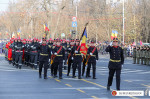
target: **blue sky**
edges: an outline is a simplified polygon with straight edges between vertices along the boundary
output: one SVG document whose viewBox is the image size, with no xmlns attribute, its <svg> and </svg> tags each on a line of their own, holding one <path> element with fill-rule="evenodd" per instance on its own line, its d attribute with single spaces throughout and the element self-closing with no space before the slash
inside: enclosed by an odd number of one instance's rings
<svg viewBox="0 0 150 99">
<path fill-rule="evenodd" d="M 7 9 L 9 1 L 11 1 L 11 2 L 16 0 L 0 0 L 0 11 L 5 11 Z"/>
</svg>

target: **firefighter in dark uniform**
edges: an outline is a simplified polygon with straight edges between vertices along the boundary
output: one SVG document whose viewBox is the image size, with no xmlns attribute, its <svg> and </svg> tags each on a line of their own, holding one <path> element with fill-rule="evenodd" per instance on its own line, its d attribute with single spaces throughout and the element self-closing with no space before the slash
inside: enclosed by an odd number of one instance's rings
<svg viewBox="0 0 150 99">
<path fill-rule="evenodd" d="M 61 45 L 63 46 L 63 47 L 65 51 L 65 58 L 64 61 L 65 59 L 64 64 L 65 66 L 67 63 L 67 53 L 68 55 L 67 50 L 67 43 L 65 39 L 64 38 Z"/>
<path fill-rule="evenodd" d="M 62 79 L 62 73 L 63 61 L 65 57 L 65 49 L 64 49 L 62 45 L 61 47 L 61 42 L 59 38 L 57 41 L 57 45 L 56 46 L 53 50 L 53 53 L 54 55 L 52 59 L 54 62 L 54 78 L 57 77 L 57 69 L 59 72 L 59 79 Z"/>
<path fill-rule="evenodd" d="M 116 71 L 116 89 L 119 90 L 120 90 L 120 76 L 122 67 L 124 63 L 123 49 L 122 48 L 118 46 L 118 40 L 119 39 L 115 38 L 113 40 L 113 45 L 111 46 L 109 45 L 106 49 L 106 50 L 104 51 L 109 52 L 110 56 L 110 60 L 108 65 L 109 71 L 109 75 L 108 79 L 107 90 L 110 90 L 110 87 L 112 84 L 114 74 Z"/>
<path fill-rule="evenodd" d="M 48 41 L 48 45 L 51 50 L 53 46 L 53 44 L 51 37 Z M 51 66 L 50 63 L 51 63 L 49 58 L 49 61 L 48 66 L 50 67 Z M 52 55 L 52 52 L 51 53 Z"/>
<path fill-rule="evenodd" d="M 28 66 L 29 66 L 29 62 L 30 54 L 30 43 L 29 42 L 31 41 L 27 40 L 25 46 L 25 65 Z"/>
<path fill-rule="evenodd" d="M 15 64 L 15 47 L 17 43 L 17 38 L 15 38 L 14 41 L 10 46 L 12 49 L 12 63 L 14 67 Z"/>
<path fill-rule="evenodd" d="M 42 43 L 43 44 L 39 45 L 38 49 L 39 55 L 39 78 L 41 78 L 42 68 L 44 65 L 44 79 L 47 79 L 47 75 L 48 63 L 49 59 L 51 55 L 51 50 L 46 43 L 46 38 L 42 38 Z"/>
<path fill-rule="evenodd" d="M 22 65 L 22 58 L 23 52 L 24 44 L 22 43 L 20 38 L 18 38 L 18 40 L 16 41 L 18 41 L 16 45 L 15 46 L 15 52 L 16 50 L 15 55 L 15 60 L 16 68 L 20 67 L 18 68 L 21 69 Z"/>
<path fill-rule="evenodd" d="M 133 64 L 136 64 L 136 46 L 134 46 L 133 49 Z"/>
<path fill-rule="evenodd" d="M 73 48 L 71 52 L 73 57 L 73 66 L 72 64 L 73 69 L 73 73 L 72 78 L 76 78 L 75 77 L 76 68 L 78 67 L 78 79 L 81 79 L 81 65 L 83 58 L 82 58 L 80 50 L 81 46 L 79 46 L 79 44 L 80 40 L 76 39 L 76 44 Z"/>
<path fill-rule="evenodd" d="M 71 51 L 74 46 L 74 40 L 72 38 L 70 41 L 69 47 L 67 48 L 68 52 L 68 62 L 67 60 L 68 67 L 67 76 L 69 76 L 70 71 L 72 63 L 73 63 L 73 57 L 71 53 Z"/>
<path fill-rule="evenodd" d="M 37 65 L 38 53 L 38 49 L 39 43 L 38 43 L 36 38 L 34 38 L 34 39 L 30 46 L 30 50 L 31 60 L 31 67 L 35 69 L 37 69 Z"/>
<path fill-rule="evenodd" d="M 52 59 L 54 55 L 55 54 L 51 53 L 51 76 L 54 76 L 54 63 Z M 56 41 L 55 38 L 52 46 L 51 51 L 52 53 L 56 45 Z"/>
<path fill-rule="evenodd" d="M 86 75 L 86 77 L 90 77 L 90 72 L 91 66 L 92 64 L 93 75 L 93 79 L 96 79 L 96 60 L 98 60 L 98 52 L 96 47 L 95 46 L 95 41 L 93 41 L 95 40 L 91 41 L 91 45 L 88 49 L 87 54 L 87 60 L 86 61 L 88 64 Z"/>
</svg>

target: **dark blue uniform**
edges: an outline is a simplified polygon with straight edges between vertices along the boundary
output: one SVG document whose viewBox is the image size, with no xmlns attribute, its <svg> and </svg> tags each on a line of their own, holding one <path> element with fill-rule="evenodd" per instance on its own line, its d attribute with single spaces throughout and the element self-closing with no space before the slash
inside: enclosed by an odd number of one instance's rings
<svg viewBox="0 0 150 99">
<path fill-rule="evenodd" d="M 33 68 L 37 69 L 37 65 L 38 53 L 38 49 L 39 43 L 37 42 L 32 42 L 30 46 L 30 54 L 31 58 L 30 56 L 31 62 L 31 67 L 35 67 Z"/>
<path fill-rule="evenodd" d="M 17 42 L 14 41 L 10 46 L 11 49 L 12 47 L 12 63 L 14 67 L 15 64 L 15 47 L 17 43 Z"/>
<path fill-rule="evenodd" d="M 39 76 L 41 79 L 41 75 L 43 64 L 44 66 L 44 79 L 47 79 L 47 75 L 48 63 L 49 60 L 51 55 L 51 49 L 47 46 L 49 45 L 43 44 L 41 45 L 40 45 L 38 49 L 39 53 Z"/>
<path fill-rule="evenodd" d="M 75 77 L 75 73 L 77 66 L 78 68 L 78 78 L 81 79 L 81 63 L 83 59 L 81 55 L 80 48 L 82 47 L 77 45 L 73 47 L 71 52 L 73 57 L 73 66 L 72 64 L 73 68 L 73 77 L 72 75 L 73 79 Z"/>
<path fill-rule="evenodd" d="M 24 45 L 22 42 L 17 42 L 17 44 L 15 46 L 15 52 L 16 50 L 15 55 L 16 56 L 15 59 L 16 68 L 20 67 L 18 68 L 21 69 L 22 65 L 22 58 Z"/>
<path fill-rule="evenodd" d="M 109 46 L 106 48 L 106 52 L 109 52 L 110 56 L 110 60 L 108 66 L 109 70 L 109 74 L 107 87 L 109 90 L 109 88 L 112 84 L 114 74 L 116 71 L 116 89 L 119 90 L 120 90 L 120 77 L 122 65 L 124 64 L 124 62 L 123 49 L 121 47 L 117 46 L 116 47 L 114 46 Z"/>
<path fill-rule="evenodd" d="M 54 56 L 56 52 L 57 54 L 54 59 L 54 77 L 58 76 L 57 75 L 57 69 L 59 69 L 59 78 L 62 79 L 62 73 L 63 61 L 65 57 L 65 51 L 63 47 L 61 46 L 56 46 L 53 50 L 53 52 Z M 61 52 L 57 53 L 60 48 L 62 49 L 59 51 Z"/>
<path fill-rule="evenodd" d="M 68 68 L 67 75 L 68 77 L 70 72 L 71 66 L 71 65 L 73 62 L 72 57 L 73 57 L 71 53 L 71 49 L 73 48 L 73 45 L 71 45 L 67 48 L 68 54 Z"/>
<path fill-rule="evenodd" d="M 87 70 L 86 77 L 90 77 L 90 69 L 92 64 L 93 75 L 93 79 L 95 79 L 96 75 L 96 60 L 98 60 L 98 52 L 96 47 L 95 46 L 90 46 L 88 49 L 87 54 L 87 58 L 88 58 L 90 54 L 90 58 L 88 60 L 88 65 Z"/>
</svg>

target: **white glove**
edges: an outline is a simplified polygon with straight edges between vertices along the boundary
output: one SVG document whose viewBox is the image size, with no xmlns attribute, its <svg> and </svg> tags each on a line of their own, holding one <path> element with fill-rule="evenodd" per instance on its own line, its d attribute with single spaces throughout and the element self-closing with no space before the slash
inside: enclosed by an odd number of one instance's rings
<svg viewBox="0 0 150 99">
<path fill-rule="evenodd" d="M 75 58 L 72 57 L 71 59 L 73 60 Z"/>
<path fill-rule="evenodd" d="M 71 50 L 71 48 L 67 49 L 70 50 Z"/>
<path fill-rule="evenodd" d="M 65 61 L 66 60 L 63 60 L 63 64 Z"/>
<path fill-rule="evenodd" d="M 109 45 L 112 46 L 112 42 L 111 41 Z"/>
<path fill-rule="evenodd" d="M 51 51 L 51 56 L 53 54 Z"/>
<path fill-rule="evenodd" d="M 77 49 L 75 52 L 76 53 L 78 53 Z"/>
<path fill-rule="evenodd" d="M 54 54 L 55 55 L 57 55 L 56 51 Z"/>
<path fill-rule="evenodd" d="M 93 55 L 93 53 L 90 53 L 90 55 Z"/>
<path fill-rule="evenodd" d="M 122 67 L 123 69 L 123 64 Z"/>
<path fill-rule="evenodd" d="M 49 61 L 50 63 L 50 58 Z"/>
</svg>

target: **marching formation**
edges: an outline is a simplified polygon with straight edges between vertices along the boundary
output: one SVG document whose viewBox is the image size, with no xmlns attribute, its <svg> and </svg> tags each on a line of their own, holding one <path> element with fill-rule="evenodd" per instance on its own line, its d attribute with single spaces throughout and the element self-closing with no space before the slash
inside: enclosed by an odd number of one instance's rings
<svg viewBox="0 0 150 99">
<path fill-rule="evenodd" d="M 141 46 L 143 47 L 137 46 L 138 47 L 134 46 L 133 51 L 133 64 L 140 64 L 150 66 L 150 47 L 148 46 Z"/>
<path fill-rule="evenodd" d="M 90 74 L 91 67 L 92 65 L 93 75 L 92 73 L 93 79 L 96 79 L 96 60 L 98 60 L 98 51 L 95 45 L 95 41 L 94 40 L 90 40 L 92 41 L 88 43 L 87 50 L 87 54 L 85 55 L 82 54 L 80 50 L 81 50 L 82 46 L 80 46 L 80 41 L 79 39 L 73 40 L 75 39 L 68 40 L 62 39 L 64 40 L 58 39 L 51 40 L 53 39 L 51 39 L 47 40 L 46 38 L 42 38 L 42 41 L 35 38 L 33 40 L 16 38 L 15 39 L 11 39 L 9 40 L 11 41 L 7 42 L 6 47 L 7 51 L 5 51 L 5 56 L 6 58 L 9 62 L 11 64 L 17 68 L 21 70 L 22 66 L 30 66 L 31 68 L 36 69 L 39 67 L 39 78 L 42 78 L 42 68 L 44 68 L 44 79 L 47 79 L 47 69 L 50 68 L 51 70 L 51 77 L 52 75 L 55 79 L 58 75 L 59 79 L 62 79 L 63 75 L 62 77 L 63 68 L 66 69 L 67 69 L 67 76 L 71 75 L 70 74 L 71 69 L 72 71 L 72 78 L 75 78 L 76 76 L 76 70 L 78 70 L 78 79 L 81 79 L 81 76 L 84 76 L 86 64 L 87 66 L 86 75 L 85 75 L 87 78 L 92 76 Z M 67 67 L 65 66 L 68 65 Z"/>
</svg>

